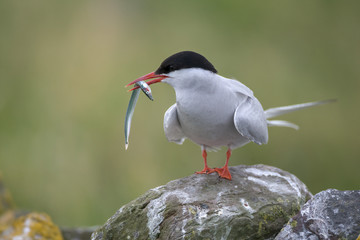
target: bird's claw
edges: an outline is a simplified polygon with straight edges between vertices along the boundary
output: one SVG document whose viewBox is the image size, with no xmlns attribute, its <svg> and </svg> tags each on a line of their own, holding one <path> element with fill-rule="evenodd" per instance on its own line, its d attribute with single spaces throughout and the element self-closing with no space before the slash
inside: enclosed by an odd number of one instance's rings
<svg viewBox="0 0 360 240">
<path fill-rule="evenodd" d="M 231 175 L 227 167 L 222 167 L 224 168 L 215 168 L 214 171 L 218 173 L 220 178 L 224 178 L 229 180 L 233 179 L 231 177 Z"/>
<path fill-rule="evenodd" d="M 215 172 L 215 169 L 209 168 L 210 167 L 205 167 L 202 171 L 194 172 L 197 174 L 209 174 Z"/>
</svg>

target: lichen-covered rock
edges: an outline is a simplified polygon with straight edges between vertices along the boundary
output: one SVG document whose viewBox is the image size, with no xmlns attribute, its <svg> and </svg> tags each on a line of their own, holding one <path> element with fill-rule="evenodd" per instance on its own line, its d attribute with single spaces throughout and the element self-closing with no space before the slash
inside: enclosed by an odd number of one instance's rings
<svg viewBox="0 0 360 240">
<path fill-rule="evenodd" d="M 100 228 L 92 236 L 92 240 L 109 239 L 236 239 L 264 239 L 274 237 L 289 219 L 298 212 L 300 208 L 311 196 L 305 185 L 294 175 L 276 168 L 263 165 L 237 166 L 229 168 L 232 176 L 232 181 L 219 178 L 216 174 L 204 175 L 192 175 L 185 178 L 172 181 L 167 184 L 148 191 L 144 195 L 122 207 Z"/>
<path fill-rule="evenodd" d="M 333 189 L 327 190 L 317 194 L 303 206 L 298 214 L 293 217 L 275 239 L 280 240 L 311 239 L 309 240 L 332 239 L 360 239 L 360 191 L 341 191 Z"/>
<path fill-rule="evenodd" d="M 41 240 L 61 240 L 63 239 L 60 231 L 58 227 L 54 224 L 49 216 L 45 214 L 33 212 L 22 216 L 17 218 L 11 219 L 14 217 L 9 216 L 9 225 L 4 229 L 0 233 L 0 239 L 5 240 L 12 240 L 16 239 L 27 240 L 34 240 L 32 239 Z"/>
</svg>

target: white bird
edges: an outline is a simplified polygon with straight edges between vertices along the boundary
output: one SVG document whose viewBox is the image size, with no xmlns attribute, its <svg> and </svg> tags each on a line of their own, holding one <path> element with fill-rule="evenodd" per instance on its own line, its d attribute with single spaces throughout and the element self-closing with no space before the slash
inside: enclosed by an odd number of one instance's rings
<svg viewBox="0 0 360 240">
<path fill-rule="evenodd" d="M 280 115 L 305 108 L 326 103 L 332 100 L 306 103 L 269 109 L 265 111 L 259 101 L 248 87 L 236 80 L 223 77 L 217 74 L 217 70 L 206 58 L 199 54 L 191 51 L 184 51 L 175 54 L 165 59 L 157 70 L 135 80 L 127 85 L 127 87 L 139 81 L 151 80 L 147 82 L 148 85 L 160 82 L 167 83 L 174 88 L 176 96 L 176 103 L 167 110 L 164 117 L 164 129 L 167 140 L 181 145 L 186 138 L 201 146 L 204 163 L 204 170 L 195 173 L 201 174 L 217 172 L 221 178 L 231 179 L 231 175 L 228 169 L 228 163 L 232 150 L 241 147 L 250 142 L 254 142 L 260 145 L 268 143 L 268 126 L 278 126 L 289 127 L 297 129 L 298 125 L 285 121 L 267 119 Z M 222 168 L 209 168 L 207 162 L 207 150 L 216 149 L 223 146 L 228 147 L 226 162 Z"/>
</svg>

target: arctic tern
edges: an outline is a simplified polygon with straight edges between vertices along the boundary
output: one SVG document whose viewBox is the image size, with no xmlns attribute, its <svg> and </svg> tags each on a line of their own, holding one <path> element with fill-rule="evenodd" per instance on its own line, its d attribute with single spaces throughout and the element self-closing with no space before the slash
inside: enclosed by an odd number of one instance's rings
<svg viewBox="0 0 360 240">
<path fill-rule="evenodd" d="M 298 129 L 298 125 L 285 121 L 268 119 L 294 111 L 330 102 L 331 100 L 312 102 L 273 108 L 268 109 L 264 111 L 261 104 L 250 89 L 239 81 L 219 76 L 215 68 L 204 56 L 192 51 L 182 51 L 165 59 L 156 71 L 145 75 L 125 86 L 129 86 L 141 81 L 149 80 L 148 85 L 160 82 L 167 83 L 174 88 L 176 96 L 176 103 L 167 110 L 164 116 L 164 129 L 167 140 L 181 145 L 186 138 L 201 146 L 204 163 L 204 169 L 196 174 L 209 174 L 215 172 L 222 178 L 231 180 L 231 175 L 228 169 L 228 163 L 232 150 L 241 147 L 250 142 L 254 142 L 259 145 L 268 143 L 268 126 L 288 127 Z M 223 146 L 227 147 L 226 162 L 222 168 L 210 168 L 207 163 L 207 150 L 217 149 Z"/>
</svg>

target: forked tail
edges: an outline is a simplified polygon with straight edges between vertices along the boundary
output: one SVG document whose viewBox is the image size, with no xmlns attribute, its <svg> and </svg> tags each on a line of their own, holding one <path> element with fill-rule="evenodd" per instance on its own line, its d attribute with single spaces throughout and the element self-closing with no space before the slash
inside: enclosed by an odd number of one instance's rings
<svg viewBox="0 0 360 240">
<path fill-rule="evenodd" d="M 328 100 L 313 102 L 299 104 L 272 108 L 265 110 L 265 113 L 266 119 L 272 118 L 281 115 L 289 113 L 295 111 L 315 106 L 329 103 L 337 101 L 335 99 L 331 99 L 329 100 Z M 299 127 L 295 124 L 287 121 L 279 120 L 267 120 L 267 122 L 268 126 L 272 126 L 287 127 L 293 128 L 297 130 Z"/>
</svg>

